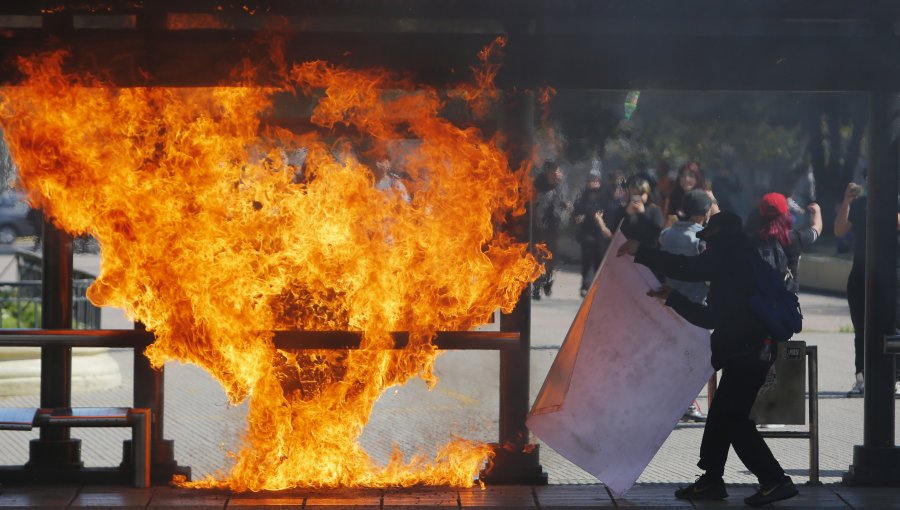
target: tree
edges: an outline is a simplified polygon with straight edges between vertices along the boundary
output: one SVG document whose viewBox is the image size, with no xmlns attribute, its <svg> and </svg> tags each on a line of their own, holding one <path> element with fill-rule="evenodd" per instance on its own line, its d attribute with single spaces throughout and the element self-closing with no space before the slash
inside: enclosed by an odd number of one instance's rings
<svg viewBox="0 0 900 510">
<path fill-rule="evenodd" d="M 764 192 L 777 191 L 790 195 L 796 182 L 812 167 L 817 187 L 817 199 L 822 206 L 825 221 L 829 224 L 846 183 L 853 179 L 860 164 L 868 119 L 866 96 L 861 94 L 834 94 L 643 91 L 636 111 L 630 122 L 622 120 L 625 92 L 563 91 L 554 98 L 547 119 L 560 133 L 557 137 L 565 140 L 564 155 L 575 162 L 597 152 L 604 160 L 616 159 L 626 171 L 642 171 L 664 160 L 673 168 L 688 160 L 697 160 L 708 176 L 730 166 L 745 182 L 746 200 L 754 200 Z"/>
</svg>

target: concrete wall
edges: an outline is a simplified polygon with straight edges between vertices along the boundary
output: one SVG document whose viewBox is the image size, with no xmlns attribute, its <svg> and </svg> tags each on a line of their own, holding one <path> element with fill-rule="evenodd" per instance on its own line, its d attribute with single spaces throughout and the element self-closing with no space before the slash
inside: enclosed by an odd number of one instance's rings
<svg viewBox="0 0 900 510">
<path fill-rule="evenodd" d="M 845 295 L 847 279 L 852 265 L 851 261 L 847 259 L 817 254 L 806 254 L 801 257 L 799 271 L 801 289 L 835 293 Z"/>
</svg>

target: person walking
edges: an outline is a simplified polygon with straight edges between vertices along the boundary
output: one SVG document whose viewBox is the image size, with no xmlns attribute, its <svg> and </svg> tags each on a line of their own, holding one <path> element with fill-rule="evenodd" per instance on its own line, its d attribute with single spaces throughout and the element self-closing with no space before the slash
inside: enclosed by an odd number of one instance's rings
<svg viewBox="0 0 900 510">
<path fill-rule="evenodd" d="M 617 252 L 618 256 L 633 255 L 634 261 L 664 275 L 687 281 L 709 281 L 709 291 L 705 305 L 692 302 L 679 292 L 665 287 L 648 293 L 661 299 L 692 324 L 711 330 L 711 363 L 714 369 L 723 371 L 719 386 L 708 413 L 701 444 L 698 466 L 705 471 L 693 484 L 676 490 L 675 498 L 691 500 L 719 500 L 728 497 L 723 477 L 729 450 L 732 446 L 740 459 L 759 481 L 759 489 L 743 501 L 748 505 L 758 506 L 793 497 L 799 492 L 768 447 L 749 415 L 757 395 L 774 360 L 773 355 L 760 356 L 769 335 L 766 328 L 750 307 L 748 298 L 757 287 L 751 260 L 760 256 L 744 233 L 742 219 L 735 214 L 722 212 L 711 217 L 706 227 L 696 235 L 708 246 L 700 255 L 690 257 L 665 252 L 634 240 L 625 241 Z"/>
<path fill-rule="evenodd" d="M 710 210 L 714 201 L 709 192 L 698 189 L 694 189 L 683 196 L 679 209 L 684 217 L 662 232 L 660 236 L 660 248 L 666 252 L 680 255 L 691 256 L 699 255 L 705 247 L 696 234 L 702 230 L 710 215 Z M 666 276 L 664 284 L 679 292 L 692 302 L 703 305 L 706 301 L 708 290 L 707 282 L 701 281 L 684 281 Z M 706 418 L 695 401 L 689 407 L 682 417 L 682 421 L 705 422 Z"/>
<path fill-rule="evenodd" d="M 532 299 L 537 300 L 541 299 L 541 291 L 548 297 L 552 294 L 552 288 L 554 281 L 559 232 L 564 212 L 571 207 L 566 201 L 567 192 L 561 167 L 554 161 L 548 161 L 543 164 L 541 173 L 534 179 L 534 186 L 536 193 L 534 211 L 534 220 L 533 239 L 535 244 L 545 244 L 547 254 L 539 254 L 538 259 L 545 267 L 545 272 L 533 283 Z"/>
<path fill-rule="evenodd" d="M 581 297 L 585 296 L 592 283 L 597 270 L 608 247 L 611 235 L 605 234 L 601 226 L 602 220 L 598 220 L 598 216 L 602 216 L 606 208 L 614 203 L 608 199 L 607 194 L 603 192 L 601 175 L 599 171 L 593 169 L 587 176 L 585 188 L 574 204 L 573 213 L 573 220 L 577 227 L 575 237 L 581 248 L 581 282 L 580 293 Z"/>
<path fill-rule="evenodd" d="M 865 389 L 864 375 L 865 343 L 864 329 L 865 315 L 865 275 L 867 199 L 863 194 L 863 188 L 859 184 L 850 182 L 845 189 L 844 196 L 838 208 L 834 226 L 834 234 L 839 238 L 853 232 L 853 261 L 847 283 L 847 298 L 851 320 L 854 330 L 854 350 L 855 380 L 847 394 L 848 397 L 863 397 Z M 898 245 L 897 284 L 900 289 L 900 211 L 898 211 L 897 223 L 898 233 L 897 239 Z M 900 295 L 898 295 L 895 305 L 895 331 L 900 331 Z M 900 365 L 898 365 L 895 386 L 895 394 L 900 397 Z"/>
</svg>

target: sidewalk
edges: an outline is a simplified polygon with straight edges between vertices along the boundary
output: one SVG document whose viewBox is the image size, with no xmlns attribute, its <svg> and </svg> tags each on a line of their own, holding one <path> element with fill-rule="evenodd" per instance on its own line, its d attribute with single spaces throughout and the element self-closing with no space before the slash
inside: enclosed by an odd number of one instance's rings
<svg viewBox="0 0 900 510">
<path fill-rule="evenodd" d="M 43 507 L 100 506 L 107 508 L 160 508 L 173 493 L 190 508 L 231 508 L 245 506 L 322 506 L 317 498 L 338 499 L 349 493 L 351 501 L 338 501 L 337 506 L 357 508 L 406 508 L 424 506 L 463 508 L 581 508 L 601 506 L 642 508 L 692 506 L 671 496 L 675 486 L 692 481 L 700 472 L 696 464 L 703 424 L 682 424 L 676 428 L 626 498 L 613 500 L 598 481 L 542 444 L 540 461 L 550 480 L 549 487 L 491 487 L 484 491 L 438 491 L 438 497 L 417 489 L 388 492 L 329 491 L 323 496 L 294 491 L 260 495 L 209 494 L 207 490 L 180 492 L 165 488 L 144 491 L 122 488 L 7 488 L 0 496 L 0 508 L 15 506 Z M 804 293 L 801 298 L 805 319 L 805 331 L 799 338 L 819 347 L 820 477 L 825 486 L 808 487 L 808 441 L 799 439 L 767 439 L 786 470 L 801 487 L 801 496 L 780 507 L 889 508 L 889 501 L 900 507 L 900 489 L 858 489 L 837 485 L 852 462 L 852 446 L 862 444 L 863 400 L 844 398 L 853 378 L 853 348 L 845 299 Z M 387 460 L 395 444 L 408 455 L 419 453 L 430 456 L 436 447 L 445 443 L 453 434 L 472 439 L 496 442 L 498 429 L 499 353 L 487 351 L 451 351 L 439 356 L 435 370 L 441 382 L 430 392 L 418 378 L 384 395 L 377 404 L 360 442 L 378 463 Z M 165 437 L 175 441 L 175 460 L 192 468 L 194 480 L 228 469 L 227 450 L 236 448 L 247 405 L 230 406 L 218 385 L 199 368 L 171 363 L 166 366 Z M 552 297 L 533 302 L 531 391 L 534 398 L 580 304 L 578 274 L 569 266 L 559 273 Z M 114 466 L 121 461 L 121 441 L 129 437 L 127 429 L 82 429 L 73 429 L 73 436 L 83 439 L 82 456 L 86 466 Z M 116 350 L 112 354 L 122 367 L 123 384 L 120 388 L 73 395 L 73 406 L 120 406 L 132 403 L 132 351 Z M 28 460 L 28 439 L 38 436 L 36 431 L 0 433 L 0 452 L 5 464 L 22 464 Z M 728 501 L 714 506 L 743 506 L 742 499 L 751 493 L 755 479 L 732 454 L 725 475 L 727 484 L 747 484 L 734 489 Z M 104 310 L 103 328 L 127 328 L 132 327 L 117 310 Z M 0 398 L 0 405 L 8 407 L 36 407 L 38 396 Z M 95 260 L 79 255 L 75 265 L 86 270 L 98 268 Z M 35 496 L 59 492 L 59 499 L 36 504 Z M 706 411 L 706 396 L 700 396 L 700 408 Z"/>
<path fill-rule="evenodd" d="M 23 488 L 7 489 L 0 493 L 0 508 L 58 509 L 95 508 L 125 510 L 177 508 L 181 510 L 228 510 L 249 508 L 379 510 L 402 510 L 416 508 L 489 510 L 518 509 L 565 510 L 583 510 L 596 508 L 661 509 L 749 508 L 741 501 L 755 490 L 750 486 L 729 487 L 730 497 L 724 501 L 706 502 L 681 501 L 673 498 L 674 485 L 638 485 L 624 498 L 613 498 L 601 484 L 576 486 L 514 486 L 480 489 L 418 488 L 383 491 L 369 490 L 346 490 L 312 491 L 292 490 L 268 493 L 234 494 L 218 491 L 175 489 L 166 487 L 147 489 L 81 487 Z M 864 489 L 835 486 L 800 487 L 800 493 L 797 497 L 771 506 L 787 509 L 900 509 L 900 489 Z"/>
</svg>

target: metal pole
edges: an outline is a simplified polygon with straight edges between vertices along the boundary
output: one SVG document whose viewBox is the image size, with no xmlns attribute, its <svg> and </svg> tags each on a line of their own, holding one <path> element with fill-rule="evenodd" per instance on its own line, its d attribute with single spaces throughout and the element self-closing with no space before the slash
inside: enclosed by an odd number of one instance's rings
<svg viewBox="0 0 900 510">
<path fill-rule="evenodd" d="M 871 93 L 870 150 L 871 166 L 869 170 L 866 225 L 865 296 L 865 369 L 864 444 L 854 446 L 854 461 L 843 481 L 849 485 L 884 486 L 900 486 L 900 450 L 895 446 L 894 411 L 895 356 L 884 353 L 884 336 L 895 331 L 895 309 L 897 286 L 897 230 L 898 168 L 900 164 L 900 154 L 896 122 L 897 108 L 896 93 L 876 91 Z"/>
<path fill-rule="evenodd" d="M 151 478 L 154 483 L 168 483 L 174 474 L 183 475 L 190 481 L 191 473 L 191 468 L 187 466 L 179 466 L 174 456 L 174 441 L 164 439 L 164 408 L 165 378 L 164 367 L 157 370 L 152 367 L 149 360 L 143 353 L 148 344 L 136 346 L 133 355 L 133 365 L 134 381 L 133 391 L 135 408 L 146 408 L 150 410 L 150 437 L 151 445 L 150 452 Z M 123 443 L 123 467 L 132 464 L 130 456 L 134 450 L 130 439 Z M 145 326 L 139 322 L 134 325 L 135 330 L 145 331 Z"/>
<path fill-rule="evenodd" d="M 818 405 L 818 369 L 817 346 L 807 346 L 806 350 L 809 372 L 808 376 L 809 398 L 809 429 L 810 447 L 809 454 L 810 462 L 809 485 L 821 485 L 819 474 L 819 428 Z"/>
<path fill-rule="evenodd" d="M 151 413 L 149 409 L 131 409 L 128 414 L 128 418 L 132 425 L 132 439 L 131 439 L 133 466 L 133 479 L 135 487 L 142 488 L 151 486 L 151 465 L 150 460 L 152 440 L 151 439 Z"/>
<path fill-rule="evenodd" d="M 485 482 L 495 484 L 547 484 L 547 476 L 539 463 L 539 445 L 529 444 L 530 435 L 525 423 L 529 409 L 531 308 L 530 292 L 527 288 L 519 295 L 519 300 L 512 313 L 500 315 L 500 331 L 519 333 L 519 348 L 500 351 L 499 443 L 495 447 L 495 457 L 493 463 L 482 476 Z M 505 94 L 503 126 L 509 145 L 507 149 L 511 167 L 515 168 L 530 158 L 533 139 L 535 98 L 533 92 L 513 92 Z M 530 213 L 509 222 L 508 228 L 518 240 L 531 242 Z"/>
<path fill-rule="evenodd" d="M 42 290 L 42 329 L 70 329 L 72 325 L 72 283 L 73 259 L 72 236 L 53 225 L 45 216 L 43 227 Z M 41 395 L 40 402 L 42 408 L 60 408 L 71 407 L 72 347 L 53 346 L 41 348 Z M 70 438 L 70 429 L 66 427 L 41 427 L 39 439 L 30 442 L 29 467 L 81 468 L 80 456 L 81 440 Z"/>
<path fill-rule="evenodd" d="M 897 173 L 900 154 L 897 150 L 897 140 L 893 125 L 897 106 L 892 94 L 879 92 L 873 94 L 870 138 L 873 164 L 868 176 L 869 186 L 866 223 L 865 298 L 865 361 L 864 446 L 869 447 L 883 447 L 894 446 L 894 357 L 885 355 L 883 349 L 883 335 L 892 333 L 894 328 L 894 304 L 896 300 Z"/>
</svg>

